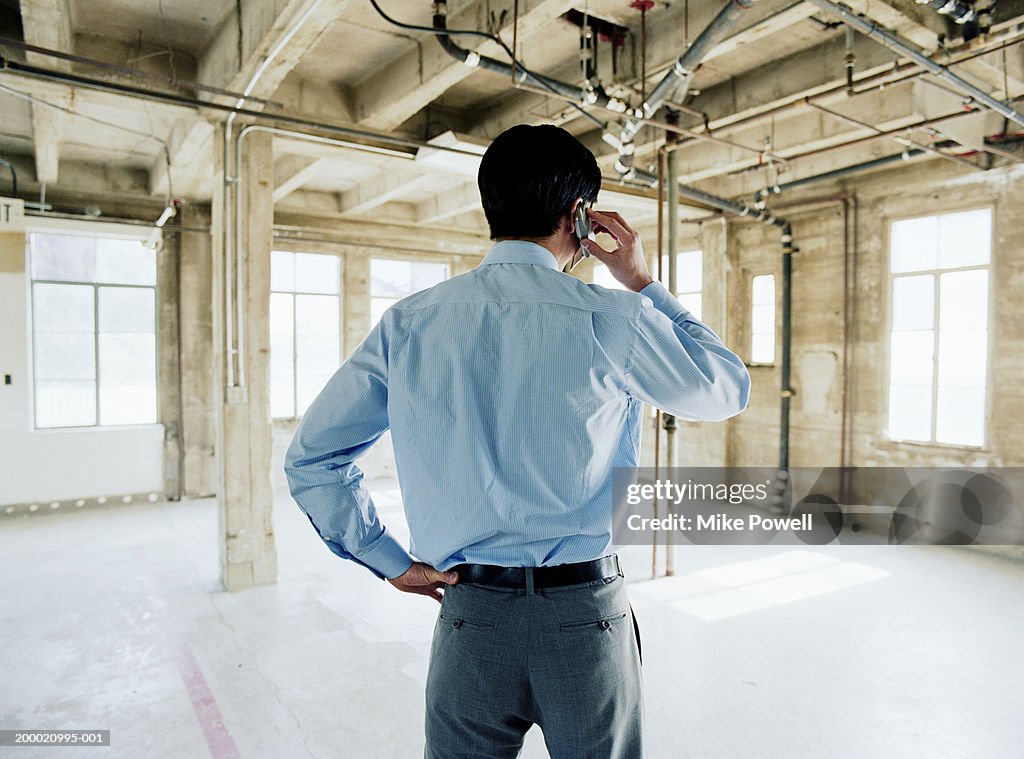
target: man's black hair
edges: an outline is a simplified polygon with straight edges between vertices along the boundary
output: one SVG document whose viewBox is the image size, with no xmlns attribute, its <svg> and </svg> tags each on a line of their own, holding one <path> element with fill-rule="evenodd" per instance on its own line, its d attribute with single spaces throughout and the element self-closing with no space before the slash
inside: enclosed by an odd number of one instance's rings
<svg viewBox="0 0 1024 759">
<path fill-rule="evenodd" d="M 601 184 L 601 173 L 593 153 L 566 130 L 552 125 L 516 125 L 501 133 L 490 145 L 482 158 L 478 175 L 478 185 L 492 240 L 504 237 L 548 237 L 556 232 L 560 220 L 570 212 L 574 201 L 580 197 L 588 204 L 595 201 Z"/>
</svg>

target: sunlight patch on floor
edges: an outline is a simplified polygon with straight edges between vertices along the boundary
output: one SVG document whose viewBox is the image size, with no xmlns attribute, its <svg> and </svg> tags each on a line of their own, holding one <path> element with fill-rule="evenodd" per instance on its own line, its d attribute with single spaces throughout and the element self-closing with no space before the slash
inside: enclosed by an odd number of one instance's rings
<svg viewBox="0 0 1024 759">
<path fill-rule="evenodd" d="M 823 595 L 888 576 L 889 572 L 858 562 L 841 560 L 811 551 L 797 550 L 757 559 L 719 566 L 635 586 L 632 592 L 651 601 L 658 601 L 705 621 L 718 621 L 767 608 Z"/>
</svg>

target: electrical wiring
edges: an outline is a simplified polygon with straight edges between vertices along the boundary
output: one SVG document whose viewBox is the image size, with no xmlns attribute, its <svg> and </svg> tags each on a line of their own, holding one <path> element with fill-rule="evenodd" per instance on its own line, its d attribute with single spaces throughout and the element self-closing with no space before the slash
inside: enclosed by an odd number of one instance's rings
<svg viewBox="0 0 1024 759">
<path fill-rule="evenodd" d="M 403 29 L 428 33 L 437 36 L 447 36 L 456 35 L 473 36 L 489 40 L 499 45 L 509 57 L 513 68 L 521 71 L 536 82 L 558 95 L 556 90 L 542 78 L 529 69 L 516 58 L 514 52 L 498 35 L 477 30 L 461 29 L 441 29 L 402 22 L 388 15 L 381 7 L 376 0 L 368 0 L 380 17 L 390 24 Z M 592 115 L 581 106 L 575 103 L 569 103 L 585 117 L 603 130 L 607 125 Z"/>
</svg>

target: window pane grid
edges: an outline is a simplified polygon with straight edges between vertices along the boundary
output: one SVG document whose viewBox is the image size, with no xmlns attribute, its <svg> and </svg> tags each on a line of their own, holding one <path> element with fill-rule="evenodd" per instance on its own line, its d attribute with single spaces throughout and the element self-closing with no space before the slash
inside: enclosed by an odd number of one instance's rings
<svg viewBox="0 0 1024 759">
<path fill-rule="evenodd" d="M 769 274 L 753 276 L 751 282 L 751 363 L 773 364 L 775 357 L 775 275 Z"/>
<path fill-rule="evenodd" d="M 985 441 L 989 305 L 988 281 L 991 252 L 991 212 L 990 208 L 893 222 L 890 235 L 891 325 L 888 432 L 892 439 L 966 446 L 983 446 Z"/>
<path fill-rule="evenodd" d="M 156 253 L 137 239 L 76 234 L 32 232 L 29 237 L 32 307 L 34 422 L 36 429 L 151 423 L 157 422 L 156 353 Z"/>
<path fill-rule="evenodd" d="M 273 251 L 271 257 L 271 291 L 270 323 L 271 345 L 271 417 L 279 419 L 300 418 L 340 364 L 340 313 L 341 303 L 340 259 L 331 254 Z"/>
<path fill-rule="evenodd" d="M 387 309 L 396 302 L 415 293 L 429 288 L 447 279 L 449 275 L 448 265 L 442 263 L 395 259 L 372 258 L 370 262 L 370 287 L 371 325 L 375 325 Z"/>
</svg>

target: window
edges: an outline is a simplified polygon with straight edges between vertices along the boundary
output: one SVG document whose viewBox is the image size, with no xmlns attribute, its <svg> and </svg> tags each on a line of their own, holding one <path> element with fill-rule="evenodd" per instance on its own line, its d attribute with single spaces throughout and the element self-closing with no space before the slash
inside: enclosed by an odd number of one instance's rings
<svg viewBox="0 0 1024 759">
<path fill-rule="evenodd" d="M 696 250 L 677 253 L 677 297 L 681 304 L 691 312 L 695 318 L 701 319 L 702 301 L 702 251 Z M 626 289 L 613 276 L 605 264 L 596 261 L 593 274 L 594 283 L 612 289 Z M 662 257 L 662 272 L 667 282 L 668 255 Z"/>
<path fill-rule="evenodd" d="M 691 312 L 695 318 L 702 319 L 702 251 L 698 250 L 679 252 L 676 258 L 677 290 L 676 295 L 681 304 Z M 668 262 L 668 255 L 662 257 L 662 270 L 667 282 Z"/>
<path fill-rule="evenodd" d="M 271 376 L 270 380 L 271 414 L 274 418 L 299 418 L 340 365 L 340 260 L 334 255 L 274 251 L 271 255 L 271 280 L 270 313 Z"/>
<path fill-rule="evenodd" d="M 751 348 L 751 363 L 770 364 L 775 361 L 775 337 L 776 333 L 775 316 L 775 275 L 759 275 L 752 278 Z"/>
<path fill-rule="evenodd" d="M 371 259 L 371 323 L 376 324 L 387 309 L 392 305 L 403 298 L 439 283 L 448 278 L 448 268 L 446 264 L 404 260 L 376 259 Z"/>
<path fill-rule="evenodd" d="M 890 228 L 891 320 L 888 434 L 892 439 L 960 445 L 980 446 L 984 443 L 987 376 L 989 303 L 988 291 L 991 248 L 991 209 L 978 210 L 895 221 Z"/>
<path fill-rule="evenodd" d="M 156 423 L 157 417 L 156 348 L 155 324 L 156 253 L 135 236 L 97 236 L 82 232 L 34 232 L 29 235 L 32 315 L 34 410 L 35 428 L 51 428 Z"/>
<path fill-rule="evenodd" d="M 613 289 L 626 290 L 625 286 L 618 282 L 605 264 L 595 259 L 593 271 L 593 283 L 609 289 Z"/>
</svg>

